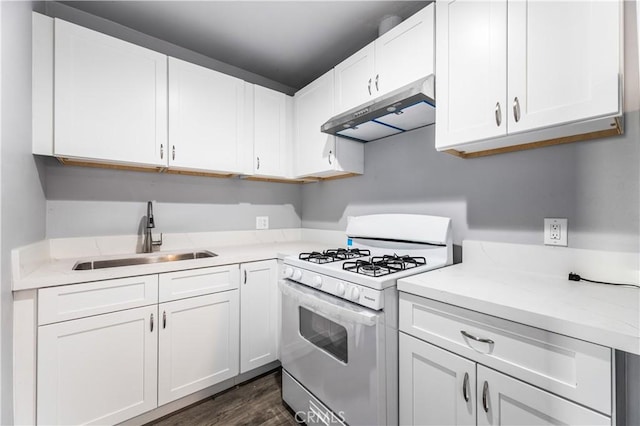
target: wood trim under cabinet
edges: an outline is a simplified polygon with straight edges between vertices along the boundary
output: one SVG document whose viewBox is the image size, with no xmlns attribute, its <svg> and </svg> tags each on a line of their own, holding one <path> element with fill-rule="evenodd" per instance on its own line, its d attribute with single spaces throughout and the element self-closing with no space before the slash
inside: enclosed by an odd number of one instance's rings
<svg viewBox="0 0 640 426">
<path fill-rule="evenodd" d="M 312 183 L 347 178 L 362 175 L 358 173 L 346 173 L 339 175 L 324 177 L 318 177 L 314 176 L 299 178 L 276 178 L 252 176 L 243 176 L 231 173 L 221 173 L 179 170 L 155 166 L 123 165 L 97 161 L 83 160 L 77 160 L 64 157 L 55 157 L 62 165 L 69 166 L 87 167 L 129 171 L 146 172 L 174 174 L 192 176 L 222 178 L 228 178 L 239 177 L 244 180 L 278 183 L 301 184 Z"/>
<path fill-rule="evenodd" d="M 164 172 L 170 174 L 174 174 L 194 176 L 207 177 L 226 178 L 230 178 L 238 176 L 237 174 L 229 173 L 223 173 L 205 172 L 191 171 L 171 169 L 165 169 Z"/>
<path fill-rule="evenodd" d="M 600 138 L 615 136 L 623 134 L 622 122 L 620 118 L 615 118 L 615 126 L 610 129 L 603 130 L 582 134 L 568 136 L 523 144 L 474 152 L 466 152 L 453 149 L 444 150 L 443 152 L 465 159 L 481 157 L 525 150 L 563 144 Z"/>
<path fill-rule="evenodd" d="M 101 162 L 95 162 L 84 160 L 76 160 L 63 157 L 56 157 L 59 162 L 63 165 L 85 167 L 102 168 L 118 170 L 134 171 L 149 172 L 155 172 L 160 173 L 166 170 L 165 168 L 156 166 L 142 166 L 126 165 L 116 164 Z"/>
</svg>

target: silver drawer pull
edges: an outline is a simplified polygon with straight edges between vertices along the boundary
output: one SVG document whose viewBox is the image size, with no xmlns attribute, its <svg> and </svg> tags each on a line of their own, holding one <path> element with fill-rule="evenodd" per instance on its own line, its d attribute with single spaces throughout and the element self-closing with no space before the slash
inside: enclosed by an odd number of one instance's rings
<svg viewBox="0 0 640 426">
<path fill-rule="evenodd" d="M 515 97 L 514 100 L 513 104 L 513 108 L 514 118 L 516 123 L 519 122 L 521 114 L 520 108 L 519 101 L 518 97 Z"/>
<path fill-rule="evenodd" d="M 502 117 L 501 107 L 499 102 L 496 103 L 495 112 L 495 117 L 496 123 L 498 127 L 501 125 Z"/>
<path fill-rule="evenodd" d="M 489 386 L 487 381 L 485 381 L 483 386 L 482 401 L 484 411 L 487 413 L 489 412 L 488 399 L 488 393 L 489 389 L 488 388 Z"/>
<path fill-rule="evenodd" d="M 469 377 L 468 373 L 465 372 L 464 378 L 463 381 L 463 386 L 462 391 L 465 402 L 468 402 L 469 400 L 469 392 L 468 388 L 469 384 Z"/>
<path fill-rule="evenodd" d="M 485 338 L 481 338 L 474 336 L 463 330 L 459 332 L 465 337 L 473 340 L 478 342 L 485 343 L 490 345 L 494 345 L 495 343 L 493 340 Z"/>
</svg>

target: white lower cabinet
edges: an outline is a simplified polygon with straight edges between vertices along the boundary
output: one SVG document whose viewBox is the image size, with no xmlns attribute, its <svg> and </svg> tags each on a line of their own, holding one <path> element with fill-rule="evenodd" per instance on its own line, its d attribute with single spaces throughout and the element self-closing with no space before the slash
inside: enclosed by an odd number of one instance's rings
<svg viewBox="0 0 640 426">
<path fill-rule="evenodd" d="M 401 292 L 399 304 L 399 416 L 401 424 L 424 425 L 612 425 L 612 349 L 406 293 Z"/>
<path fill-rule="evenodd" d="M 240 285 L 241 309 L 240 333 L 241 337 L 240 348 L 240 372 L 243 373 L 274 361 L 278 359 L 278 298 L 277 275 L 278 266 L 276 260 L 259 261 L 241 265 L 241 274 L 242 284 Z"/>
<path fill-rule="evenodd" d="M 158 405 L 162 405 L 238 375 L 239 341 L 238 290 L 223 292 L 159 304 L 158 376 Z"/>
<path fill-rule="evenodd" d="M 477 369 L 477 400 L 479 404 L 477 419 L 477 425 L 611 425 L 611 419 L 606 416 L 510 377 L 478 364 Z"/>
<path fill-rule="evenodd" d="M 425 425 L 475 425 L 476 419 L 476 366 L 474 362 L 415 338 L 404 333 L 400 333 L 399 342 L 399 379 L 400 383 L 399 394 L 400 424 Z"/>
<path fill-rule="evenodd" d="M 37 357 L 37 425 L 116 424 L 140 415 L 157 407 L 237 376 L 239 371 L 239 268 L 238 264 L 70 285 L 39 290 Z M 265 320 L 256 312 L 258 321 Z"/>
<path fill-rule="evenodd" d="M 38 331 L 37 410 L 37 423 L 49 425 L 94 424 L 115 424 L 157 407 L 157 305 L 143 307 L 41 326 Z"/>
</svg>

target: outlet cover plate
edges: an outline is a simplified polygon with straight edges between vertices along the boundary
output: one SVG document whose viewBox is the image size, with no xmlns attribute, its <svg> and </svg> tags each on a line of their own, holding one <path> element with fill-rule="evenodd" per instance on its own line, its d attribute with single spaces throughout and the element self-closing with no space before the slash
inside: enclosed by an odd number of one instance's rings
<svg viewBox="0 0 640 426">
<path fill-rule="evenodd" d="M 544 218 L 544 245 L 564 246 L 568 245 L 568 218 Z"/>
<path fill-rule="evenodd" d="M 267 216 L 257 216 L 256 219 L 256 229 L 259 230 L 264 230 L 269 229 L 269 217 Z"/>
</svg>

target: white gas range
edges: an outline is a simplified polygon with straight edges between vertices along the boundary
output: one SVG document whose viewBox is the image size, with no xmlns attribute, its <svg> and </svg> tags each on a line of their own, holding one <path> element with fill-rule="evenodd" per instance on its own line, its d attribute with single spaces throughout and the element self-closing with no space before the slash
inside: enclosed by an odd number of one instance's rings
<svg viewBox="0 0 640 426">
<path fill-rule="evenodd" d="M 346 248 L 299 254 L 285 258 L 284 278 L 280 283 L 282 294 L 282 330 L 283 400 L 296 412 L 298 419 L 307 423 L 367 425 L 398 424 L 397 363 L 397 296 L 396 283 L 397 279 L 450 265 L 452 260 L 451 219 L 441 217 L 403 214 L 387 214 L 351 217 L 347 227 L 348 244 Z"/>
</svg>

